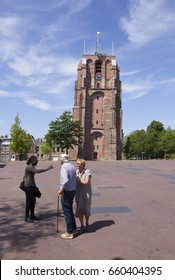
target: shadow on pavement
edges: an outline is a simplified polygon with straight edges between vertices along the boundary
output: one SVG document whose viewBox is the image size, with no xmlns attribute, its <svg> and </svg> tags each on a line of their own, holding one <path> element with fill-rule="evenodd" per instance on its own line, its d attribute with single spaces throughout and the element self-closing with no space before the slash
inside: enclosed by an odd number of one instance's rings
<svg viewBox="0 0 175 280">
<path fill-rule="evenodd" d="M 96 232 L 96 231 L 101 229 L 105 227 L 111 226 L 112 225 L 116 223 L 112 220 L 100 220 L 102 221 L 97 221 L 91 224 L 90 227 L 90 232 Z"/>
<path fill-rule="evenodd" d="M 11 206 L 14 205 L 14 201 L 5 201 L 5 199 L 1 199 L 0 204 L 3 205 L 0 209 L 1 216 L 0 221 L 0 229 L 1 227 L 0 236 L 0 259 L 4 259 L 4 254 L 5 256 L 7 252 L 11 252 L 12 255 L 18 251 L 22 252 L 26 252 L 26 256 L 29 250 L 35 252 L 39 240 L 44 239 L 48 236 L 55 236 L 55 231 L 53 230 L 55 222 L 56 213 L 53 213 L 53 211 L 46 210 L 44 214 L 40 217 L 47 220 L 47 224 L 42 222 L 42 220 L 29 224 L 24 221 L 24 215 L 25 203 L 18 200 L 15 201 L 17 205 L 15 208 Z M 47 230 L 45 230 L 46 226 L 47 226 Z M 46 207 L 47 210 L 47 204 Z"/>
</svg>

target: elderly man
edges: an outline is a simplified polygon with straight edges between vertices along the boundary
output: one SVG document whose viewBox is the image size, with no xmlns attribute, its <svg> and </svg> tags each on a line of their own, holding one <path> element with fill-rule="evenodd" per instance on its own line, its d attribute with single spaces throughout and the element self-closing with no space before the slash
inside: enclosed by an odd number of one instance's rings
<svg viewBox="0 0 175 280">
<path fill-rule="evenodd" d="M 69 161 L 69 156 L 66 154 L 62 154 L 60 157 L 61 164 L 60 179 L 60 189 L 57 195 L 61 195 L 61 200 L 65 221 L 67 227 L 67 231 L 63 234 L 61 236 L 62 238 L 67 239 L 71 239 L 75 236 L 73 235 L 77 228 L 73 211 L 73 201 L 75 196 L 76 188 L 76 169 Z"/>
</svg>

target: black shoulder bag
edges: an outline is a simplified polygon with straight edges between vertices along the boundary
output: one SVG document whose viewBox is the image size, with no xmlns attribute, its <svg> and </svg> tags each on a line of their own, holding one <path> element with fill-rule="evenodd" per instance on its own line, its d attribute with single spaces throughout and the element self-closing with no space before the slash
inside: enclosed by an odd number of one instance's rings
<svg viewBox="0 0 175 280">
<path fill-rule="evenodd" d="M 23 191 L 25 191 L 24 181 L 22 181 L 19 186 L 19 188 Z"/>
</svg>

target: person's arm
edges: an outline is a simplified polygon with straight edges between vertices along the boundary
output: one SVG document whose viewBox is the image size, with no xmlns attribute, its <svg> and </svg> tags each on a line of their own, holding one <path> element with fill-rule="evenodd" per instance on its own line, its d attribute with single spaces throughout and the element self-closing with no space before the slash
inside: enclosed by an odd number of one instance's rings
<svg viewBox="0 0 175 280">
<path fill-rule="evenodd" d="M 64 193 L 64 189 L 65 185 L 68 181 L 68 174 L 66 169 L 62 166 L 60 173 L 60 190 L 58 191 L 58 195 L 62 195 Z"/>
<path fill-rule="evenodd" d="M 88 184 L 91 178 L 91 174 L 90 170 L 85 170 L 85 174 L 84 178 L 81 178 L 80 176 L 80 180 L 81 184 L 86 185 Z"/>
<path fill-rule="evenodd" d="M 51 169 L 53 169 L 53 166 L 51 165 L 45 169 L 36 169 L 35 167 L 31 166 L 29 168 L 30 172 L 36 174 L 36 173 L 40 173 L 45 172 Z"/>
</svg>

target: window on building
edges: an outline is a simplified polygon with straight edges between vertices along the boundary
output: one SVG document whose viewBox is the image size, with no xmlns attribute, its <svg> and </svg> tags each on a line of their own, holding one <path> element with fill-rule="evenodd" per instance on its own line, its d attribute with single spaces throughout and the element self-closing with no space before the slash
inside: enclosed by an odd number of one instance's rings
<svg viewBox="0 0 175 280">
<path fill-rule="evenodd" d="M 9 146 L 4 145 L 3 147 L 2 145 L 2 151 L 9 151 Z"/>
<path fill-rule="evenodd" d="M 98 114 L 98 109 L 96 109 L 96 113 Z"/>
<path fill-rule="evenodd" d="M 96 72 L 97 73 L 101 73 L 101 63 L 102 65 L 101 61 L 97 61 L 96 64 L 96 70 L 95 68 Z"/>
</svg>

